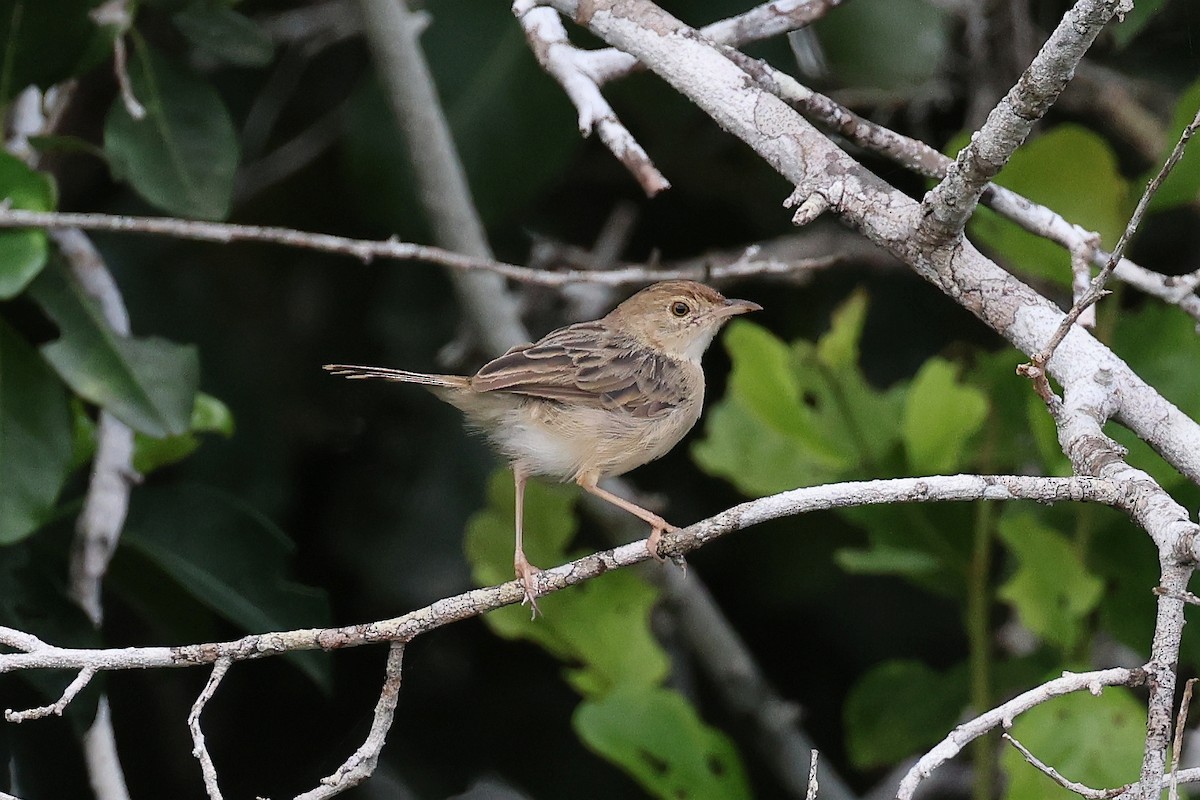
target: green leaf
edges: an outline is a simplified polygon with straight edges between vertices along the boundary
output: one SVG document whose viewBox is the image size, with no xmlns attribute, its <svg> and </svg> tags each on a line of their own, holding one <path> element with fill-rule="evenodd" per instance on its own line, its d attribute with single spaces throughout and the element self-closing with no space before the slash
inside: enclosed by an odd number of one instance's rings
<svg viewBox="0 0 1200 800">
<path fill-rule="evenodd" d="M 848 695 L 844 710 L 848 756 L 858 769 L 868 769 L 892 764 L 939 741 L 954 727 L 967 703 L 967 678 L 965 669 L 959 667 L 945 674 L 936 672 L 920 662 L 895 660 L 883 663 L 864 674 Z"/>
<path fill-rule="evenodd" d="M 733 365 L 726 396 L 707 413 L 705 438 L 692 449 L 695 460 L 707 472 L 730 480 L 747 494 L 756 495 L 868 474 L 879 476 L 894 468 L 903 386 L 880 392 L 869 385 L 858 366 L 858 347 L 866 312 L 866 295 L 855 294 L 834 313 L 830 329 L 815 345 L 801 340 L 789 346 L 755 324 L 741 320 L 731 324 L 724 340 Z"/>
<path fill-rule="evenodd" d="M 509 606 L 487 614 L 484 621 L 501 637 L 533 641 L 557 657 L 577 667 L 569 676 L 576 689 L 590 697 L 622 684 L 657 685 L 666 675 L 670 663 L 650 631 L 650 613 L 659 593 L 632 571 L 622 570 L 537 600 L 545 615 L 533 621 L 526 606 Z M 514 498 L 512 476 L 506 469 L 495 472 L 488 488 L 489 507 L 474 515 L 468 524 L 465 547 L 475 580 L 483 586 L 513 580 Z M 556 565 L 573 557 L 566 548 L 576 528 L 574 506 L 579 491 L 576 487 L 553 486 L 531 481 L 526 488 L 525 509 L 526 553 L 532 562 L 545 567 Z"/>
<path fill-rule="evenodd" d="M 618 690 L 597 701 L 584 701 L 573 716 L 573 725 L 585 745 L 621 767 L 654 796 L 676 800 L 691 798 L 743 798 L 751 796 L 750 787 L 736 749 L 726 735 L 703 724 L 691 705 L 674 691 L 649 687 L 632 687 Z"/>
<path fill-rule="evenodd" d="M 988 411 L 987 397 L 977 389 L 957 380 L 957 369 L 952 363 L 939 358 L 932 358 L 925 362 L 914 378 L 905 399 L 902 429 L 909 465 L 915 473 L 948 474 L 960 470 L 965 463 L 964 450 L 970 438 L 982 428 Z"/>
<path fill-rule="evenodd" d="M 181 33 L 195 46 L 223 61 L 236 66 L 253 67 L 265 66 L 273 59 L 274 48 L 270 38 L 260 27 L 247 17 L 224 5 L 210 3 L 191 6 L 173 16 L 172 20 Z"/>
<path fill-rule="evenodd" d="M 1045 525 L 1028 510 L 1004 515 L 998 526 L 998 533 L 1011 552 L 1017 564 L 1016 571 L 997 592 L 997 596 L 1013 605 L 1024 625 L 1044 640 L 1057 645 L 1068 652 L 1085 633 L 1084 619 L 1100 602 L 1104 583 L 1087 569 L 1075 548 L 1057 531 Z"/>
<path fill-rule="evenodd" d="M 234 496 L 212 488 L 186 484 L 164 488 L 144 488 L 134 493 L 122 542 L 151 560 L 196 599 L 249 634 L 329 625 L 330 611 L 325 592 L 296 583 L 289 572 L 295 545 L 270 520 Z M 326 653 L 305 652 L 289 655 L 312 680 L 327 689 L 331 677 Z"/>
<path fill-rule="evenodd" d="M 1029 142 L 1015 152 L 995 181 L 1055 211 L 1070 222 L 1099 233 L 1105 246 L 1112 247 L 1125 227 L 1128 186 L 1119 171 L 1115 154 L 1103 138 L 1081 126 L 1061 125 Z M 1058 245 L 1029 233 L 985 208 L 980 208 L 973 217 L 969 230 L 972 239 L 997 253 L 1006 263 L 1029 275 L 1050 279 L 1062 285 L 1070 285 L 1071 277 L 1069 254 Z M 954 155 L 968 140 L 964 133 L 947 146 L 947 152 Z"/>
<path fill-rule="evenodd" d="M 170 213 L 207 219 L 223 219 L 229 212 L 239 151 L 236 134 L 230 115 L 216 91 L 205 81 L 142 45 L 136 48 L 129 67 L 134 93 L 147 110 L 146 118 L 134 121 L 119 99 L 114 102 L 105 121 L 105 149 L 115 176 L 127 180 L 146 201 Z"/>
<path fill-rule="evenodd" d="M 102 0 L 0 0 L 0 105 L 5 104 L 28 85 L 34 84 L 44 89 L 79 75 L 109 53 L 111 37 L 99 30 L 89 17 L 89 12 Z"/>
<path fill-rule="evenodd" d="M 1016 718 L 1010 733 L 1042 761 L 1051 765 L 1067 779 L 1095 787 L 1114 787 L 1137 781 L 1145 735 L 1145 706 L 1129 691 L 1120 687 L 1109 687 L 1098 698 L 1084 691 L 1061 696 L 1028 711 Z M 1001 758 L 1002 766 L 1008 777 L 1005 800 L 1054 800 L 1078 797 L 1029 764 L 1015 748 L 1005 747 Z"/>
<path fill-rule="evenodd" d="M 1185 205 L 1195 201 L 1200 194 L 1200 158 L 1194 146 L 1189 146 L 1173 170 L 1160 187 L 1149 205 L 1150 211 L 1158 211 Z M 1139 182 L 1143 185 L 1152 179 L 1175 146 L 1185 128 L 1191 123 L 1200 107 L 1200 80 L 1196 80 L 1184 91 L 1175 107 L 1173 118 L 1161 157 Z M 1136 7 L 1141 8 L 1141 3 Z"/>
<path fill-rule="evenodd" d="M 11 544 L 29 535 L 48 519 L 71 468 L 72 426 L 66 393 L 61 383 L 32 348 L 0 318 L 0 477 L 0 545 Z"/>
<path fill-rule="evenodd" d="M 182 434 L 188 430 L 199 378 L 198 356 L 194 347 L 178 345 L 156 337 L 140 339 L 118 337 L 105 322 L 98 308 L 60 266 L 54 265 L 42 272 L 30 287 L 31 294 L 60 328 L 60 339 L 41 347 L 41 352 L 67 384 L 80 396 L 103 407 L 135 430 L 157 437 Z"/>
<path fill-rule="evenodd" d="M 15 230 L 0 232 L 0 299 L 12 298 L 24 290 L 46 263 L 48 249 L 46 232 L 38 230 Z M 0 198 L 4 198 L 15 208 L 37 211 L 49 211 L 55 207 L 56 194 L 53 182 L 48 175 L 32 170 L 19 159 L 7 153 L 0 152 Z"/>
<path fill-rule="evenodd" d="M 188 432 L 180 435 L 156 438 L 139 433 L 135 435 L 133 466 L 137 473 L 145 475 L 161 467 L 180 461 L 200 446 L 200 440 L 196 434 L 203 433 L 217 433 L 227 438 L 233 435 L 234 426 L 232 412 L 218 399 L 201 392 L 196 394 Z"/>
</svg>

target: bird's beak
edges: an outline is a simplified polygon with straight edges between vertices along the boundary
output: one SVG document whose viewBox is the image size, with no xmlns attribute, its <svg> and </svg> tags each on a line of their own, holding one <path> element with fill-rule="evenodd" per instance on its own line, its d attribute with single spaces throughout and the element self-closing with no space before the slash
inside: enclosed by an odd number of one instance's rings
<svg viewBox="0 0 1200 800">
<path fill-rule="evenodd" d="M 720 306 L 713 310 L 713 315 L 719 318 L 725 318 L 747 313 L 761 311 L 763 307 L 758 304 L 751 301 L 736 299 L 726 299 L 723 306 Z"/>
</svg>

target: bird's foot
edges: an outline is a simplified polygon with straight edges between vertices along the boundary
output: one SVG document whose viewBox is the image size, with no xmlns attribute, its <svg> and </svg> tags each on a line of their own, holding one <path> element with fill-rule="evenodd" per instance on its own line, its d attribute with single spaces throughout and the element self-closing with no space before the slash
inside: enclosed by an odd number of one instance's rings
<svg viewBox="0 0 1200 800">
<path fill-rule="evenodd" d="M 529 605 L 531 611 L 531 620 L 536 618 L 541 613 L 536 600 L 538 592 L 536 575 L 542 570 L 530 564 L 524 557 L 519 557 L 514 562 L 515 571 L 518 578 L 523 582 L 524 594 L 521 605 Z"/>
<path fill-rule="evenodd" d="M 646 542 L 649 555 L 662 564 L 667 559 L 659 553 L 659 543 L 664 532 L 680 530 L 676 527 L 659 518 L 658 523 L 653 525 L 651 533 Z"/>
</svg>

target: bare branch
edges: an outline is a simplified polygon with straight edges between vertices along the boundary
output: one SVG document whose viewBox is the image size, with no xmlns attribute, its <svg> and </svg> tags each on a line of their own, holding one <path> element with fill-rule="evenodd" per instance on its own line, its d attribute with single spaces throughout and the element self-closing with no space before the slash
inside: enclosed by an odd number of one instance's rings
<svg viewBox="0 0 1200 800">
<path fill-rule="evenodd" d="M 1089 800 L 1110 800 L 1125 791 L 1128 787 L 1122 787 L 1114 789 L 1100 790 L 1094 789 L 1083 784 L 1071 781 L 1063 776 L 1055 769 L 1047 765 L 1034 755 L 1014 737 L 1006 732 L 1001 736 L 1022 754 L 1026 761 L 1045 774 L 1061 786 Z"/>
<path fill-rule="evenodd" d="M 578 51 L 569 42 L 566 31 L 556 12 L 551 9 L 534 7 L 532 3 L 516 2 L 513 8 L 533 52 L 542 68 L 559 83 L 577 109 L 580 132 L 586 137 L 594 130 L 598 132 L 602 142 L 636 179 L 647 196 L 651 197 L 670 187 L 670 183 L 654 166 L 646 152 L 622 123 L 601 93 L 597 82 L 581 68 L 574 56 Z"/>
<path fill-rule="evenodd" d="M 806 800 L 816 800 L 819 788 L 817 775 L 817 771 L 819 752 L 815 748 L 811 752 L 810 759 L 808 783 L 806 794 Z"/>
<path fill-rule="evenodd" d="M 927 177 L 943 179 L 954 161 L 923 142 L 905 137 L 862 117 L 830 98 L 806 87 L 788 74 L 730 48 L 723 48 L 724 54 L 753 78 L 760 87 L 778 97 L 824 129 Z M 1030 232 L 1058 244 L 1073 254 L 1088 248 L 1095 234 L 1067 221 L 1057 213 L 997 184 L 989 183 L 982 194 L 981 203 Z M 1167 276 L 1145 269 L 1122 257 L 1115 270 L 1116 277 L 1141 291 L 1176 305 L 1200 322 L 1200 298 L 1194 294 L 1200 283 L 1200 272 L 1187 276 Z M 1103 267 L 1109 259 L 1109 253 L 1092 247 L 1092 264 Z"/>
<path fill-rule="evenodd" d="M 1120 10 L 1133 8 L 1130 0 L 1079 0 L 1061 21 L 1018 82 L 989 115 L 987 121 L 960 153 L 944 180 L 927 194 L 922 202 L 918 237 L 932 243 L 945 243 L 959 236 L 987 186 L 1027 137 L 1034 123 L 1044 115 L 1068 83 L 1076 66 L 1109 19 Z"/>
<path fill-rule="evenodd" d="M 525 591 L 520 581 L 515 581 L 465 592 L 395 618 L 351 626 L 253 634 L 234 641 L 169 647 L 138 647 L 92 650 L 55 647 L 14 629 L 0 627 L 0 641 L 21 651 L 0 654 L 0 673 L 26 669 L 78 669 L 115 670 L 184 667 L 255 659 L 301 650 L 331 650 L 392 641 L 407 642 L 428 631 L 520 601 Z M 797 489 L 744 503 L 686 528 L 663 535 L 659 551 L 667 557 L 682 556 L 728 534 L 769 520 L 815 511 L 875 504 L 1024 499 L 1042 502 L 1095 502 L 1124 510 L 1139 519 L 1146 501 L 1140 492 L 1115 481 L 1087 477 L 977 476 L 957 475 L 842 483 Z M 538 596 L 581 583 L 612 570 L 649 560 L 645 539 L 586 556 L 538 574 Z M 1188 523 L 1194 536 L 1200 526 Z"/>
<path fill-rule="evenodd" d="M 1184 129 L 1179 140 L 1155 177 L 1148 182 L 1121 236 L 1101 271 L 1095 276 L 1086 292 L 1077 299 L 1043 350 L 1033 357 L 1033 364 L 1041 366 L 1047 363 L 1071 327 L 1084 311 L 1100 300 L 1106 293 L 1103 288 L 1108 279 L 1116 269 L 1129 242 L 1139 226 L 1151 200 L 1181 158 L 1191 138 L 1200 127 L 1200 110 L 1191 123 Z"/>
<path fill-rule="evenodd" d="M 1172 772 L 1169 779 L 1170 788 L 1169 793 L 1169 800 L 1178 800 L 1178 790 L 1179 782 L 1177 773 L 1179 768 L 1185 730 L 1194 687 L 1197 681 L 1195 677 L 1186 682 L 1179 711 L 1177 716 L 1172 751 Z"/>
<path fill-rule="evenodd" d="M 15 711 L 6 708 L 4 715 L 7 722 L 20 723 L 27 720 L 38 719 L 53 715 L 61 716 L 66 708 L 79 692 L 86 687 L 96 673 L 96 670 L 89 668 L 83 668 L 65 689 L 61 696 L 55 703 L 22 711 Z"/>
<path fill-rule="evenodd" d="M 939 766 L 957 755 L 965 745 L 982 735 L 998 727 L 1010 728 L 1016 716 L 1055 697 L 1085 689 L 1098 696 L 1105 686 L 1140 686 L 1151 678 L 1145 666 L 1133 669 L 1118 668 L 1078 674 L 1065 671 L 1062 676 L 1021 694 L 1009 701 L 955 728 L 948 737 L 919 759 L 902 780 L 896 794 L 897 800 L 910 800 L 921 782 Z"/>
<path fill-rule="evenodd" d="M 319 800 L 334 796 L 361 783 L 373 773 L 393 720 L 402 680 L 402 669 L 404 649 L 403 643 L 393 642 L 388 653 L 385 682 L 374 712 L 371 728 L 365 741 L 333 774 L 323 779 L 320 786 L 296 796 L 296 800 Z"/>
<path fill-rule="evenodd" d="M 125 37 L 132 27 L 133 15 L 128 6 L 128 0 L 109 0 L 91 11 L 89 16 L 97 26 L 113 28 L 114 63 L 113 68 L 125 109 L 134 120 L 143 120 L 146 115 L 146 109 L 138 100 L 133 91 L 127 67 L 127 52 Z"/>
<path fill-rule="evenodd" d="M 379 259 L 430 263 L 459 271 L 489 271 L 518 282 L 555 288 L 581 282 L 620 287 L 670 279 L 727 280 L 757 276 L 786 277 L 878 255 L 878 250 L 844 241 L 837 243 L 849 253 L 815 254 L 790 260 L 774 257 L 760 258 L 754 246 L 739 251 L 737 255 L 693 259 L 663 270 L 628 264 L 609 270 L 572 269 L 552 272 L 483 258 L 467 256 L 440 248 L 394 240 L 367 240 L 281 228 L 209 222 L 162 217 L 119 216 L 94 213 L 39 212 L 0 207 L 0 228 L 80 229 L 98 231 L 158 235 L 182 239 L 220 243 L 239 241 L 269 243 L 354 257 L 366 263 Z"/>
<path fill-rule="evenodd" d="M 222 800 L 222 795 L 218 783 L 217 773 L 205 743 L 205 738 L 200 727 L 200 717 L 205 706 L 214 694 L 233 662 L 231 658 L 218 658 L 213 665 L 213 669 L 205 686 L 191 708 L 187 720 L 193 743 L 193 755 L 200 763 L 205 788 L 210 800 Z"/>
</svg>

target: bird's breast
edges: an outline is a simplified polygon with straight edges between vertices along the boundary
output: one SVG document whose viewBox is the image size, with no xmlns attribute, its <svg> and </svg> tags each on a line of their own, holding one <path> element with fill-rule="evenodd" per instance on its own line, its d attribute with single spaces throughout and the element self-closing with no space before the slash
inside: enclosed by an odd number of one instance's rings
<svg viewBox="0 0 1200 800">
<path fill-rule="evenodd" d="M 660 386 L 659 413 L 647 416 L 626 409 L 529 398 L 509 413 L 506 423 L 493 427 L 491 433 L 494 444 L 518 468 L 529 474 L 548 476 L 560 480 L 571 480 L 587 474 L 603 477 L 620 475 L 666 454 L 685 436 L 699 418 L 703 403 L 703 374 L 697 365 L 686 374 L 674 375 L 668 385 Z"/>
</svg>

